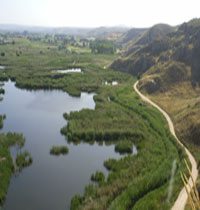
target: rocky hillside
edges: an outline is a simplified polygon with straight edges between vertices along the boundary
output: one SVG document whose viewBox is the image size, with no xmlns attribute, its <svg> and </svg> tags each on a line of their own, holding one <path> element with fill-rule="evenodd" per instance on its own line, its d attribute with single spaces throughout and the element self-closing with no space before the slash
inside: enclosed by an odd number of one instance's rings
<svg viewBox="0 0 200 210">
<path fill-rule="evenodd" d="M 129 56 L 130 55 L 139 49 L 140 49 L 145 46 L 149 44 L 153 41 L 157 39 L 160 39 L 164 37 L 168 34 L 173 32 L 177 29 L 174 27 L 172 27 L 166 24 L 158 24 L 154 26 L 147 30 L 143 29 L 143 33 L 141 33 L 126 44 L 126 48 L 127 48 L 126 52 L 124 54 L 125 56 Z"/>
<path fill-rule="evenodd" d="M 166 24 L 158 24 L 147 30 L 143 29 L 142 31 L 139 31 L 135 29 L 130 30 L 124 37 L 124 40 L 127 40 L 126 45 L 128 45 L 126 50 L 124 53 L 124 57 L 115 61 L 111 66 L 112 69 L 126 72 L 130 73 L 134 75 L 141 74 L 147 71 L 147 69 L 148 69 L 155 64 L 155 60 L 152 55 L 148 52 L 146 52 L 152 50 L 149 48 L 152 48 L 153 52 L 153 54 L 158 54 L 161 48 L 164 50 L 167 46 L 165 45 L 168 45 L 168 41 L 167 34 L 171 34 L 176 29 Z M 130 40 L 131 36 L 133 38 Z"/>
<path fill-rule="evenodd" d="M 147 31 L 139 38 L 135 44 L 138 45 L 143 45 L 151 43 L 152 41 L 157 39 L 160 38 L 164 37 L 166 35 L 175 31 L 177 29 L 169 25 L 165 24 L 158 24 L 154 26 Z"/>
<path fill-rule="evenodd" d="M 141 89 L 146 92 L 146 94 L 167 111 L 171 116 L 174 122 L 178 136 L 185 142 L 191 142 L 195 145 L 193 150 L 199 154 L 200 148 L 200 143 L 199 139 L 200 131 L 200 118 L 199 120 L 200 112 L 200 19 L 194 19 L 186 23 L 181 24 L 177 30 L 154 40 L 135 51 L 128 56 L 117 60 L 111 65 L 112 69 L 120 71 L 127 72 L 139 77 L 142 77 L 139 84 Z M 200 163 L 200 155 L 196 156 Z"/>
<path fill-rule="evenodd" d="M 148 30 L 147 28 L 133 28 L 131 29 L 123 35 L 121 42 L 122 44 L 126 44 L 130 42 L 131 40 L 131 42 L 135 40 L 137 40 L 137 38 L 138 38 Z"/>
<path fill-rule="evenodd" d="M 140 49 L 130 54 L 126 57 L 116 60 L 111 66 L 112 69 L 116 70 L 130 73 L 134 75 L 139 76 L 145 73 L 153 76 L 154 80 L 148 80 L 151 82 L 150 87 L 155 86 L 155 91 L 164 91 L 168 89 L 167 85 L 171 85 L 171 84 L 185 80 L 190 80 L 194 86 L 200 83 L 200 19 L 195 19 L 187 23 L 183 24 L 175 31 L 162 36 L 159 31 L 156 36 L 152 33 L 152 29 L 145 33 L 148 36 L 144 36 L 135 43 L 136 45 L 139 43 L 144 45 Z M 158 36 L 154 41 L 152 38 Z M 154 90 L 151 88 L 150 93 Z"/>
</svg>

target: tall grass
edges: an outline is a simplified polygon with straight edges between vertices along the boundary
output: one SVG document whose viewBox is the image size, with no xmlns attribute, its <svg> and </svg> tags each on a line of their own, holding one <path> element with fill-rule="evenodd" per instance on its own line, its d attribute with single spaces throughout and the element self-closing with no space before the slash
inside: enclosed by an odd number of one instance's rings
<svg viewBox="0 0 200 210">
<path fill-rule="evenodd" d="M 50 150 L 50 154 L 55 155 L 60 155 L 60 154 L 64 155 L 68 153 L 69 151 L 68 147 L 66 146 L 52 146 L 52 148 Z"/>
</svg>

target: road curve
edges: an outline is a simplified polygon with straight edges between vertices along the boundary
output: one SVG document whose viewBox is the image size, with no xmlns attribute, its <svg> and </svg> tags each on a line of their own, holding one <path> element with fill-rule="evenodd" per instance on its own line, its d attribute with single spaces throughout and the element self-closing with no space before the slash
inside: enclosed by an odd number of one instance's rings
<svg viewBox="0 0 200 210">
<path fill-rule="evenodd" d="M 161 108 L 156 104 L 150 100 L 150 99 L 145 96 L 137 89 L 137 85 L 139 81 L 137 81 L 134 85 L 134 89 L 137 93 L 142 99 L 150 104 L 160 111 L 165 117 L 168 123 L 170 130 L 170 131 L 180 145 L 184 147 L 186 154 L 187 154 L 192 166 L 192 175 L 195 182 L 196 182 L 198 174 L 197 165 L 197 164 L 193 156 L 190 152 L 180 141 L 176 136 L 174 126 L 172 121 L 168 114 Z M 171 210 L 184 210 L 184 208 L 186 204 L 188 196 L 186 191 L 184 187 L 183 187 L 181 191 Z M 193 186 L 192 179 L 190 178 L 189 180 L 189 184 L 192 186 Z M 190 189 L 189 185 L 187 185 L 188 189 Z"/>
</svg>

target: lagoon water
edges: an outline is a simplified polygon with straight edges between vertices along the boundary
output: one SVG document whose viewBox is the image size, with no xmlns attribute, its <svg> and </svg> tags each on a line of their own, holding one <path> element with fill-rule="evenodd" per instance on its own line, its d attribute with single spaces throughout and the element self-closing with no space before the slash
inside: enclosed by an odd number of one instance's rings
<svg viewBox="0 0 200 210">
<path fill-rule="evenodd" d="M 48 91 L 32 91 L 22 90 L 15 87 L 14 83 L 9 81 L 4 86 L 6 93 L 2 102 L 0 102 L 0 114 L 6 114 L 6 118 L 2 132 L 6 132 L 10 131 L 23 133 L 26 138 L 24 149 L 28 150 L 33 158 L 33 164 L 29 167 L 25 168 L 18 176 L 12 176 L 8 191 L 7 198 L 2 210 L 64 210 L 69 209 L 72 196 L 78 193 L 83 193 L 85 185 L 90 182 L 90 175 L 98 170 L 102 170 L 107 174 L 107 170 L 103 167 L 103 162 L 109 158 L 118 158 L 121 156 L 114 152 L 114 146 L 100 146 L 96 143 L 93 145 L 82 143 L 76 146 L 72 144 L 68 145 L 66 140 L 60 133 L 60 129 L 67 123 L 62 116 L 64 112 L 68 112 L 87 108 L 94 109 L 95 105 L 93 98 L 93 94 L 82 93 L 80 98 L 70 96 L 66 93 L 58 90 Z M 53 156 L 49 154 L 50 149 L 53 145 L 67 145 L 69 148 L 69 154 L 65 156 Z"/>
<path fill-rule="evenodd" d="M 5 66 L 0 65 L 0 70 L 3 69 L 5 69 Z"/>
<path fill-rule="evenodd" d="M 76 73 L 80 73 L 83 71 L 79 68 L 71 68 L 73 69 L 61 70 L 54 70 L 51 72 L 56 73 L 61 73 L 62 74 L 75 72 Z"/>
</svg>

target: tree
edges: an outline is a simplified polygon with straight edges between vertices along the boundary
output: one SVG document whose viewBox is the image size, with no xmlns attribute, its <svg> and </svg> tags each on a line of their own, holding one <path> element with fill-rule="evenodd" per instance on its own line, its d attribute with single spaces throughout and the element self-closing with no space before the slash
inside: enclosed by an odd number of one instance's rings
<svg viewBox="0 0 200 210">
<path fill-rule="evenodd" d="M 89 46 L 90 46 L 91 51 L 92 53 L 103 54 L 114 54 L 116 49 L 115 48 L 114 44 L 111 42 L 107 40 L 97 40 L 95 41 L 91 41 Z"/>
</svg>

